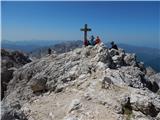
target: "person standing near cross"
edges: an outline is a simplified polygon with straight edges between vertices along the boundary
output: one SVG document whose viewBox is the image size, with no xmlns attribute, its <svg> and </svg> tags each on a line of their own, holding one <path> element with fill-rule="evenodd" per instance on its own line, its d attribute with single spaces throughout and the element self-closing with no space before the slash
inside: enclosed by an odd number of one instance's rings
<svg viewBox="0 0 160 120">
<path fill-rule="evenodd" d="M 79 29 L 82 31 L 84 31 L 84 45 L 87 46 L 88 45 L 87 34 L 88 31 L 91 31 L 91 29 L 87 27 L 87 24 L 85 24 L 84 28 Z"/>
</svg>

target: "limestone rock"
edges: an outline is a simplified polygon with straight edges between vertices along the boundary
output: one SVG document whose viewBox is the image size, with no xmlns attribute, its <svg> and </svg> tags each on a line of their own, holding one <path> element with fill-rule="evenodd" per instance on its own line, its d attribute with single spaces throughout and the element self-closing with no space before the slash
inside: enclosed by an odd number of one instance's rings
<svg viewBox="0 0 160 120">
<path fill-rule="evenodd" d="M 75 99 L 73 100 L 72 100 L 71 104 L 70 104 L 68 112 L 70 113 L 71 112 L 80 108 L 81 107 L 80 100 L 79 99 Z"/>
<path fill-rule="evenodd" d="M 30 85 L 33 92 L 36 92 L 45 90 L 46 89 L 45 85 L 46 87 L 45 83 L 46 85 L 47 80 L 47 76 L 46 76 L 42 74 L 37 74 L 30 80 L 29 85 Z"/>
<path fill-rule="evenodd" d="M 142 113 L 146 115 L 150 115 L 152 117 L 156 117 L 159 112 L 160 112 L 160 108 L 159 107 L 160 103 L 157 102 L 160 101 L 159 95 L 157 99 L 156 97 L 155 99 L 156 95 L 152 95 L 152 93 L 146 91 L 140 90 L 132 90 L 130 101 L 132 108 L 132 109 L 137 111 L 138 110 L 142 112 Z M 156 105 L 155 103 L 156 101 Z"/>
<path fill-rule="evenodd" d="M 152 81 L 152 83 L 155 82 L 158 86 L 160 89 L 160 73 L 156 73 L 158 74 L 155 74 L 149 77 L 150 81 Z"/>
<path fill-rule="evenodd" d="M 5 95 L 5 91 L 7 90 L 7 86 L 9 82 L 13 77 L 13 72 L 16 71 L 16 68 L 19 68 L 24 65 L 30 62 L 31 62 L 31 61 L 28 56 L 24 53 L 18 51 L 14 51 L 3 49 L 1 49 L 1 66 L 2 64 L 1 69 L 1 83 L 2 87 L 1 92 L 1 100 Z"/>
<path fill-rule="evenodd" d="M 16 114 L 16 118 L 23 120 L 21 116 L 26 116 L 23 118 L 30 120 L 48 120 L 52 119 L 57 120 L 119 120 L 125 120 L 129 119 L 134 120 L 150 120 L 159 118 L 160 108 L 160 95 L 152 90 L 149 85 L 153 81 L 159 85 L 159 73 L 149 76 L 147 76 L 143 68 L 136 59 L 135 54 L 125 53 L 123 49 L 114 50 L 106 48 L 102 42 L 101 44 L 79 48 L 69 52 L 55 55 L 45 56 L 40 59 L 38 59 L 19 68 L 13 73 L 13 79 L 9 82 L 7 91 L 6 92 L 6 97 L 2 101 L 2 116 L 9 120 L 11 111 Z"/>
<path fill-rule="evenodd" d="M 160 120 L 160 114 L 159 112 L 156 118 L 158 119 L 156 120 Z"/>
<path fill-rule="evenodd" d="M 119 54 L 118 50 L 114 49 L 110 49 L 112 50 L 109 50 L 109 52 L 112 57 L 116 55 L 120 55 Z"/>
<path fill-rule="evenodd" d="M 149 67 L 147 67 L 146 70 L 146 76 L 150 77 L 151 76 L 155 74 L 156 74 L 156 72 L 153 68 Z"/>
<path fill-rule="evenodd" d="M 136 55 L 134 54 L 126 54 L 126 57 L 125 55 L 124 60 L 125 64 L 133 66 L 136 66 L 137 65 L 136 60 Z"/>
<path fill-rule="evenodd" d="M 130 117 L 131 120 L 152 120 L 152 118 L 144 115 L 142 112 L 133 111 L 132 115 Z"/>
</svg>

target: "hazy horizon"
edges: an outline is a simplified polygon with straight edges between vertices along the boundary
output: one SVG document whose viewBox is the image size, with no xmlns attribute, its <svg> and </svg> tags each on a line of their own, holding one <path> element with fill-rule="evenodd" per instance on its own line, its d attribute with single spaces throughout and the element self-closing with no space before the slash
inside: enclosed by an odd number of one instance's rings
<svg viewBox="0 0 160 120">
<path fill-rule="evenodd" d="M 159 29 L 160 25 L 159 23 L 160 15 L 160 2 L 136 2 L 138 1 L 132 2 L 127 1 L 123 2 L 110 2 L 106 1 L 100 2 L 96 1 L 92 2 L 59 2 L 53 1 L 47 2 L 43 1 L 39 2 L 31 1 L 26 2 L 24 1 L 13 2 L 9 1 L 2 1 L 2 40 L 18 41 L 23 40 L 63 40 L 61 41 L 70 40 L 83 40 L 83 34 L 80 30 L 80 28 L 83 28 L 85 23 L 87 23 L 88 27 L 92 29 L 92 31 L 88 33 L 88 37 L 92 35 L 96 36 L 99 35 L 103 42 L 114 41 L 118 43 L 123 43 L 131 45 L 147 47 L 154 48 L 160 48 L 160 33 Z"/>
<path fill-rule="evenodd" d="M 78 40 L 19 40 L 17 41 L 13 40 L 15 41 L 9 40 L 2 40 L 1 43 L 6 43 L 4 41 L 17 43 L 22 42 L 20 43 L 25 42 L 32 43 L 30 42 L 35 43 L 38 41 L 43 42 L 49 42 L 54 43 L 49 45 L 61 44 L 62 43 L 63 45 L 64 42 L 71 41 L 69 42 L 76 41 L 80 41 Z M 117 45 L 125 45 L 135 47 L 143 48 L 156 49 L 160 50 L 160 47 L 156 48 L 148 46 L 140 45 L 129 44 L 129 43 L 116 42 Z M 111 41 L 102 41 L 106 44 L 110 44 Z M 46 46 L 44 43 L 44 48 Z M 83 44 L 83 40 L 81 40 L 82 42 Z M 41 42 L 40 44 L 42 44 Z"/>
</svg>

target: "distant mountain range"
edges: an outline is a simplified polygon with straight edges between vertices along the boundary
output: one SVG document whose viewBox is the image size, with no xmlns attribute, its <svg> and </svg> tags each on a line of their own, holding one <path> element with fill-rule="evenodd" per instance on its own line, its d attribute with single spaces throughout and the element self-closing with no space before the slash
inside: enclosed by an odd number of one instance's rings
<svg viewBox="0 0 160 120">
<path fill-rule="evenodd" d="M 2 48 L 8 49 L 19 50 L 25 52 L 30 52 L 36 49 L 37 49 L 41 48 L 45 46 L 49 46 L 55 44 L 57 44 L 64 41 L 60 40 L 62 41 L 48 40 L 30 40 L 16 41 L 2 40 L 1 45 Z"/>
<path fill-rule="evenodd" d="M 48 46 L 47 46 L 33 50 L 34 51 L 30 52 L 30 56 L 32 56 L 38 58 L 39 58 L 47 54 L 48 54 L 48 48 L 49 48 L 53 49 L 51 50 L 54 51 L 58 54 L 67 52 L 73 50 L 73 49 L 82 47 L 82 43 L 84 43 L 80 40 L 75 40 L 77 41 L 66 41 L 61 43 L 55 44 Z"/>
<path fill-rule="evenodd" d="M 69 41 L 61 41 L 43 40 L 39 41 L 34 40 L 36 41 L 22 41 L 16 42 L 6 41 L 2 41 L 2 48 L 4 48 L 16 50 L 20 50 L 25 52 L 29 52 L 32 56 L 34 56 L 38 58 L 46 54 L 47 54 L 47 50 L 50 46 L 50 48 L 58 53 L 60 53 L 67 52 L 76 48 L 77 48 L 81 47 L 83 42 L 81 40 Z M 119 47 L 124 49 L 127 52 L 132 53 L 136 53 L 137 57 L 138 60 L 143 61 L 146 66 L 150 66 L 157 71 L 160 71 L 160 49 L 144 47 L 139 47 L 126 44 L 118 44 Z M 106 46 L 110 47 L 109 43 L 106 43 Z"/>
<path fill-rule="evenodd" d="M 124 44 L 119 44 L 119 47 L 123 48 L 126 52 L 132 53 L 136 53 L 137 59 L 141 61 L 143 61 L 146 66 L 150 66 L 156 70 L 156 71 L 160 71 L 160 49 L 152 48 L 144 47 L 140 47 Z"/>
</svg>

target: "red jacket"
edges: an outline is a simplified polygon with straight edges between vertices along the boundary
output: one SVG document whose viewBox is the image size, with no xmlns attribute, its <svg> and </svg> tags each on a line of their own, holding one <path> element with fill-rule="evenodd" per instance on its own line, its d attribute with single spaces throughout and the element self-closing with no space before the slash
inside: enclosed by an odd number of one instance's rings
<svg viewBox="0 0 160 120">
<path fill-rule="evenodd" d="M 99 44 L 101 41 L 98 37 L 95 41 L 95 44 Z"/>
</svg>

